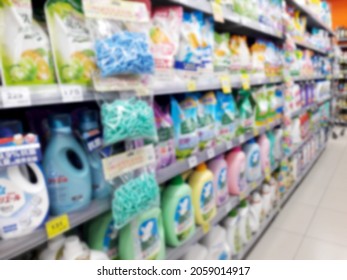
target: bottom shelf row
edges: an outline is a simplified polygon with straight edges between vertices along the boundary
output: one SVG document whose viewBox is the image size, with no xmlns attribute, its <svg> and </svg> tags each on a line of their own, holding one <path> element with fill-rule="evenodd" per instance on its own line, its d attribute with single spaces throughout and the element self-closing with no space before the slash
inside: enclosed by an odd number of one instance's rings
<svg viewBox="0 0 347 280">
<path fill-rule="evenodd" d="M 266 182 L 262 179 L 252 185 L 238 196 L 233 196 L 217 208 L 205 208 L 199 209 L 201 215 L 211 215 L 204 224 L 194 214 L 195 210 L 184 198 L 170 214 L 175 214 L 175 223 L 170 226 L 166 223 L 170 217 L 165 210 L 155 207 L 145 212 L 132 222 L 118 232 L 113 230 L 111 213 L 106 213 L 84 226 L 82 231 L 68 237 L 61 236 L 50 241 L 47 247 L 40 250 L 38 255 L 40 259 L 176 259 L 205 259 L 209 260 L 218 259 L 243 259 L 276 215 L 282 206 L 312 167 L 324 149 L 325 141 L 317 134 L 310 139 L 297 152 L 282 160 L 281 164 L 274 167 L 271 178 L 267 178 Z M 210 196 L 206 195 L 197 199 L 204 200 Z M 81 236 L 87 243 L 82 242 L 77 236 Z M 178 185 L 184 184 L 184 182 L 177 180 Z M 175 247 L 165 247 L 170 245 Z"/>
</svg>

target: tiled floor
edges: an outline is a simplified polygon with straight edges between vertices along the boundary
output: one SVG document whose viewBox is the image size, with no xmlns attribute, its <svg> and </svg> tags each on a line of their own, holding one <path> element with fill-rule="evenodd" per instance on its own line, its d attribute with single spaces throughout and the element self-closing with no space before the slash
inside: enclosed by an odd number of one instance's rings
<svg viewBox="0 0 347 280">
<path fill-rule="evenodd" d="M 264 235 L 249 255 L 248 259 L 256 260 L 265 259 L 277 259 L 281 260 L 288 259 L 313 260 L 320 259 L 327 260 L 342 259 L 347 260 L 347 135 L 336 140 L 330 140 L 325 151 L 313 169 L 288 202 Z"/>
</svg>

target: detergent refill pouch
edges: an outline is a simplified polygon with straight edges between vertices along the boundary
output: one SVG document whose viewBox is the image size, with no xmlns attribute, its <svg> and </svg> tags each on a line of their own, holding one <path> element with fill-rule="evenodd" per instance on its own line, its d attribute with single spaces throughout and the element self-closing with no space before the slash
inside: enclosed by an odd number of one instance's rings
<svg viewBox="0 0 347 280">
<path fill-rule="evenodd" d="M 176 55 L 174 68 L 175 68 L 181 77 L 188 78 L 196 77 L 198 75 L 198 71 L 201 65 L 201 41 L 202 43 L 201 34 L 201 30 L 203 19 L 203 14 L 200 12 L 194 11 L 196 12 L 184 12 L 183 16 L 183 20 L 180 31 L 180 42 L 177 55 Z"/>
<path fill-rule="evenodd" d="M 198 149 L 199 142 L 198 123 L 198 105 L 196 99 L 187 95 L 180 103 L 173 97 L 171 97 L 171 114 L 174 125 L 175 146 L 176 150 L 176 154 L 177 158 L 187 158 L 193 154 L 197 153 Z"/>
<path fill-rule="evenodd" d="M 155 145 L 156 159 L 156 169 L 158 170 L 166 167 L 175 162 L 176 158 L 175 150 L 174 131 L 174 125 L 170 114 L 166 109 L 165 111 L 156 103 L 154 103 L 154 112 L 157 131 L 158 137 L 158 141 Z"/>
<path fill-rule="evenodd" d="M 247 90 L 242 90 L 238 91 L 239 99 L 237 103 L 238 107 L 239 117 L 239 124 L 238 133 L 239 135 L 244 134 L 253 130 L 254 121 L 253 104 L 252 105 L 251 91 Z"/>
<path fill-rule="evenodd" d="M 213 59 L 214 72 L 221 73 L 226 73 L 229 71 L 231 59 L 231 53 L 229 47 L 229 41 L 230 37 L 229 33 L 221 33 L 214 32 L 214 37 Z"/>
<path fill-rule="evenodd" d="M 268 116 L 269 106 L 266 94 L 266 89 L 263 87 L 260 88 L 253 92 L 253 98 L 255 102 L 255 124 L 258 128 L 259 127 L 266 125 Z"/>
<path fill-rule="evenodd" d="M 214 38 L 214 24 L 213 17 L 204 17 L 202 22 L 201 35 L 201 63 L 200 72 L 212 74 L 213 70 L 213 60 Z"/>
<path fill-rule="evenodd" d="M 30 85 L 46 85 L 55 83 L 54 68 L 49 39 L 43 25 L 34 19 L 32 6 L 30 0 L 7 0 L 0 2 L 1 25 L 0 36 L 1 71 L 3 84 L 9 86 Z"/>
<path fill-rule="evenodd" d="M 96 69 L 95 60 L 95 55 L 89 32 L 86 26 L 84 15 L 82 9 L 82 5 L 81 0 L 48 0 L 45 5 L 45 10 L 53 53 L 57 77 L 60 84 L 75 84 L 86 86 L 91 85 L 91 80 L 92 72 Z"/>
<path fill-rule="evenodd" d="M 215 135 L 216 113 L 216 109 L 217 101 L 213 92 L 210 92 L 203 95 L 199 94 L 195 94 L 194 96 L 196 99 L 198 106 L 198 125 L 199 137 L 200 141 L 199 146 L 201 150 L 215 146 Z"/>
<path fill-rule="evenodd" d="M 171 79 L 174 65 L 174 59 L 177 53 L 179 46 L 179 37 L 183 16 L 183 8 L 179 6 L 169 6 L 165 7 L 158 7 L 154 8 L 151 22 L 150 35 L 151 51 L 153 55 L 155 64 L 156 76 L 159 80 L 167 80 Z"/>
<path fill-rule="evenodd" d="M 232 94 L 225 94 L 218 90 L 217 94 L 217 127 L 218 131 L 217 136 L 219 140 L 224 141 L 231 141 L 235 134 L 235 131 L 237 126 L 236 121 L 237 111 L 235 102 Z"/>
</svg>

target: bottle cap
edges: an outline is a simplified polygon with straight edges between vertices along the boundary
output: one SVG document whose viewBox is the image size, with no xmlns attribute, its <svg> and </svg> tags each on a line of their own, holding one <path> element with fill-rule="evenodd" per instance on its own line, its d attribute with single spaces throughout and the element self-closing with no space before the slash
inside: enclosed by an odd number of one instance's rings
<svg viewBox="0 0 347 280">
<path fill-rule="evenodd" d="M 202 163 L 198 165 L 196 169 L 198 171 L 203 171 L 207 170 L 207 167 L 205 163 Z"/>
<path fill-rule="evenodd" d="M 248 204 L 247 201 L 248 200 L 242 200 L 239 205 L 239 208 L 246 208 Z"/>
<path fill-rule="evenodd" d="M 80 116 L 80 120 L 79 127 L 81 131 L 89 131 L 98 128 L 98 112 L 95 110 L 86 110 L 82 112 Z"/>
<path fill-rule="evenodd" d="M 230 217 L 237 217 L 238 215 L 238 210 L 236 209 L 234 209 L 230 211 L 228 215 Z"/>
<path fill-rule="evenodd" d="M 69 128 L 71 129 L 71 119 L 70 115 L 66 114 L 57 114 L 55 115 L 49 116 L 48 121 L 49 126 L 52 130 L 66 128 L 64 129 Z"/>
<path fill-rule="evenodd" d="M 173 185 L 180 185 L 184 184 L 184 181 L 181 175 L 175 177 L 171 180 L 170 184 Z"/>
<path fill-rule="evenodd" d="M 16 134 L 22 134 L 23 132 L 22 122 L 15 120 L 10 120 L 8 121 L 4 121 L 0 122 L 0 138 L 5 138 L 14 136 Z"/>
</svg>

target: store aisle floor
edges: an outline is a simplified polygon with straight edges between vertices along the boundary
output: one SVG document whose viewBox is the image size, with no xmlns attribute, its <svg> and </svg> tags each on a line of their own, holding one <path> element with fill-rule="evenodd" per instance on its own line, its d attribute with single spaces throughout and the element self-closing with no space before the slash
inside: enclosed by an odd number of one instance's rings
<svg viewBox="0 0 347 280">
<path fill-rule="evenodd" d="M 293 195 L 269 228 L 248 256 L 248 259 L 254 260 L 267 259 L 277 259 L 281 260 L 290 259 L 308 259 L 312 260 L 321 259 L 343 259 L 347 260 L 347 142 L 347 135 L 336 140 L 329 140 L 326 150 L 314 167 Z"/>
</svg>

